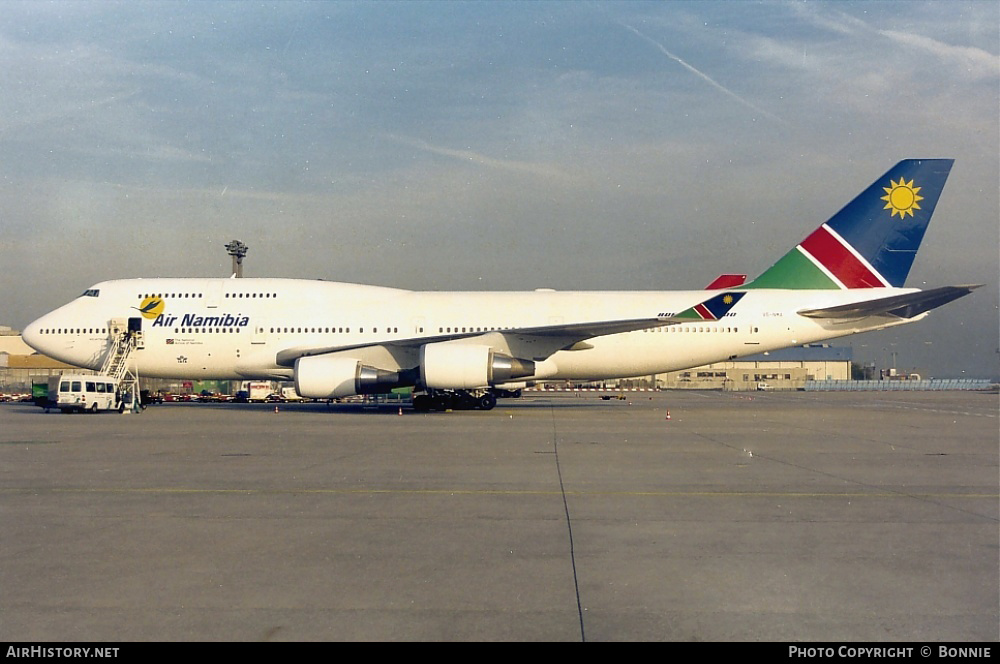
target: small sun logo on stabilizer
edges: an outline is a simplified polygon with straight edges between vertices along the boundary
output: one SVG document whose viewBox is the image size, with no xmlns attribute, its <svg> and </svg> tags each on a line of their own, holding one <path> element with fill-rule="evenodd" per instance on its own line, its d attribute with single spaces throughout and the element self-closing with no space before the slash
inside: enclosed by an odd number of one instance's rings
<svg viewBox="0 0 1000 664">
<path fill-rule="evenodd" d="M 886 201 L 885 209 L 890 209 L 890 218 L 898 214 L 902 219 L 908 214 L 913 217 L 913 209 L 920 210 L 919 202 L 925 198 L 919 195 L 920 187 L 914 187 L 912 178 L 908 184 L 902 176 L 898 183 L 890 179 L 891 187 L 882 187 L 887 194 L 880 199 Z"/>
<path fill-rule="evenodd" d="M 732 304 L 734 299 L 732 295 L 731 295 L 726 294 L 723 298 L 723 303 L 727 305 Z"/>
</svg>

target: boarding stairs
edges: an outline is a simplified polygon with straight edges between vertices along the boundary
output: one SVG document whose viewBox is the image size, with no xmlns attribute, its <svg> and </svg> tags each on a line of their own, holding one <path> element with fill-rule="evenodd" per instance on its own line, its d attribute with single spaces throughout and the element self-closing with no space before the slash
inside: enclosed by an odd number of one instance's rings
<svg viewBox="0 0 1000 664">
<path fill-rule="evenodd" d="M 142 333 L 133 331 L 126 326 L 111 325 L 111 346 L 107 354 L 100 373 L 112 379 L 116 383 L 117 392 L 123 400 L 122 406 L 135 411 L 139 401 L 137 372 L 130 370 L 130 359 L 140 343 L 139 335 Z"/>
</svg>

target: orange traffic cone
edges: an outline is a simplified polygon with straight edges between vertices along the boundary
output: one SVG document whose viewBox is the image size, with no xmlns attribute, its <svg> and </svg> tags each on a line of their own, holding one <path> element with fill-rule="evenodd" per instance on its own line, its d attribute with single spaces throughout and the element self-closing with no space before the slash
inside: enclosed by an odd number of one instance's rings
<svg viewBox="0 0 1000 664">
<path fill-rule="evenodd" d="M 666 419 L 667 421 L 671 420 L 671 417 L 669 409 L 668 411 L 667 409 L 665 421 Z"/>
<path fill-rule="evenodd" d="M 404 415 L 403 414 L 402 408 L 400 407 L 399 406 L 398 415 L 400 416 Z"/>
<path fill-rule="evenodd" d="M 278 413 L 279 411 L 279 407 L 276 405 L 274 408 L 274 413 Z"/>
</svg>

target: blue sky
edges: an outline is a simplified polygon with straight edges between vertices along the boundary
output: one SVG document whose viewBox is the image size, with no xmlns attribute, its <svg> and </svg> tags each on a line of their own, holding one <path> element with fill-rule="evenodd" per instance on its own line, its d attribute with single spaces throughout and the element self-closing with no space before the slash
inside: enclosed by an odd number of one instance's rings
<svg viewBox="0 0 1000 664">
<path fill-rule="evenodd" d="M 236 238 L 250 245 L 245 275 L 318 278 L 420 289 L 699 289 L 721 272 L 759 273 L 900 158 L 951 157 L 957 161 L 907 285 L 988 284 L 913 327 L 852 338 L 857 360 L 885 362 L 894 350 L 901 368 L 917 367 L 934 375 L 997 375 L 1000 200 L 1000 5 L 994 2 L 554 2 L 0 2 L 0 262 L 5 286 L 0 293 L 0 323 L 19 328 L 103 279 L 145 276 L 225 276 L 231 267 L 223 245 Z"/>
</svg>

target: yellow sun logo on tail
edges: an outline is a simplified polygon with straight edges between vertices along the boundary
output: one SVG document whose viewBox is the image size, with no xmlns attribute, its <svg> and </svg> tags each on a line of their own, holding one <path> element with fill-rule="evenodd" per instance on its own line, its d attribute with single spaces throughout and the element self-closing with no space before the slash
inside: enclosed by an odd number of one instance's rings
<svg viewBox="0 0 1000 664">
<path fill-rule="evenodd" d="M 882 187 L 887 194 L 880 199 L 886 201 L 885 209 L 891 209 L 890 217 L 898 214 L 902 219 L 908 214 L 913 217 L 913 209 L 920 210 L 919 202 L 924 198 L 918 194 L 922 187 L 914 187 L 912 178 L 908 184 L 902 176 L 898 183 L 890 179 L 891 187 Z"/>
</svg>

